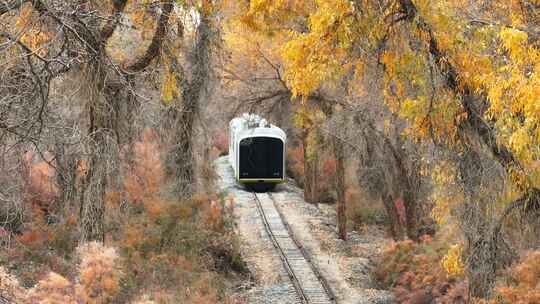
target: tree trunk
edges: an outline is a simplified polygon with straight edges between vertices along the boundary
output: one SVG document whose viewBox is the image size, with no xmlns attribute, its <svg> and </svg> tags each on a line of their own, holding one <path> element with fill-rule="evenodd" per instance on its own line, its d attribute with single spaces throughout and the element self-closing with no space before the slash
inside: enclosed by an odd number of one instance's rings
<svg viewBox="0 0 540 304">
<path fill-rule="evenodd" d="M 173 68 L 177 81 L 177 86 L 180 87 L 182 94 L 177 98 L 175 107 L 171 108 L 170 119 L 178 132 L 177 136 L 174 136 L 172 146 L 168 153 L 167 158 L 170 162 L 169 173 L 173 174 L 177 194 L 189 197 L 195 192 L 195 160 L 193 154 L 193 137 L 195 116 L 198 112 L 200 99 L 207 85 L 210 74 L 210 21 L 209 17 L 203 14 L 197 28 L 196 41 L 195 45 L 188 58 L 193 70 L 191 81 L 187 82 L 185 73 L 172 54 Z M 177 99 L 181 97 L 181 101 Z"/>
<path fill-rule="evenodd" d="M 402 148 L 404 145 L 399 136 L 397 136 L 395 146 L 390 139 L 386 137 L 383 138 L 384 143 L 391 153 L 394 162 L 396 167 L 395 178 L 395 184 L 391 184 L 390 187 L 395 195 L 403 197 L 403 206 L 405 214 L 404 223 L 400 221 L 397 222 L 400 226 L 404 224 L 406 229 L 405 230 L 408 238 L 415 241 L 418 241 L 418 230 L 417 223 L 418 219 L 417 208 L 417 191 L 419 191 L 419 178 L 415 168 L 409 169 L 406 163 L 407 159 L 407 152 Z M 395 197 L 393 203 L 393 208 L 397 209 Z"/>
<path fill-rule="evenodd" d="M 311 168 L 312 182 L 311 187 L 312 193 L 311 195 L 313 202 L 321 202 L 321 194 L 319 186 L 320 176 L 320 157 L 319 159 L 320 153 L 320 148 L 319 143 L 321 139 L 319 128 L 315 127 L 312 130 L 312 136 L 314 137 L 313 142 L 316 143 L 312 145 L 311 150 L 312 163 Z"/>
<path fill-rule="evenodd" d="M 194 107 L 198 106 L 198 102 L 193 100 L 186 102 L 186 106 L 190 105 L 190 108 L 184 108 L 182 112 L 176 114 L 176 124 L 178 132 L 177 141 L 172 148 L 173 157 L 173 161 L 175 172 L 176 193 L 185 197 L 189 197 L 194 193 L 195 175 L 194 177 L 195 172 L 194 168 L 195 164 L 195 160 L 193 154 L 193 123 L 196 109 Z"/>
<path fill-rule="evenodd" d="M 418 223 L 417 204 L 416 200 L 413 196 L 414 194 L 412 189 L 406 189 L 404 196 L 405 211 L 406 229 L 407 235 L 409 239 L 416 241 L 419 239 L 418 232 Z"/>
<path fill-rule="evenodd" d="M 99 149 L 93 151 L 88 161 L 88 169 L 87 174 L 83 180 L 81 199 L 80 217 L 81 235 L 80 242 L 83 243 L 89 241 L 95 240 L 103 242 L 105 238 L 104 225 L 105 206 L 104 202 L 105 196 L 106 180 L 104 166 L 104 161 L 100 155 Z"/>
<path fill-rule="evenodd" d="M 318 177 L 317 162 L 318 161 L 316 148 L 311 143 L 310 138 L 312 135 L 313 129 L 310 128 L 303 131 L 302 133 L 302 137 L 304 164 L 304 198 L 306 202 L 313 203 L 317 202 L 317 185 L 316 181 Z"/>
<path fill-rule="evenodd" d="M 59 191 L 58 209 L 64 211 L 65 207 L 72 204 L 76 198 L 76 181 L 77 159 L 72 155 L 66 153 L 64 144 L 56 141 L 55 146 L 56 179 L 56 183 Z"/>
<path fill-rule="evenodd" d="M 319 178 L 319 154 L 318 147 L 312 147 L 312 153 L 310 161 L 309 159 L 310 166 L 310 170 L 311 188 L 311 195 L 310 195 L 313 203 L 317 203 L 320 201 L 320 197 L 319 193 L 320 193 L 318 185 Z"/>
<path fill-rule="evenodd" d="M 108 98 L 107 94 L 115 90 L 112 83 L 106 83 L 107 73 L 104 68 L 107 64 L 100 61 L 104 55 L 98 55 L 94 62 L 90 64 L 87 71 L 88 91 L 88 109 L 89 121 L 88 134 L 89 142 L 87 146 L 89 150 L 87 161 L 87 172 L 82 181 L 80 201 L 80 209 L 81 243 L 95 240 L 103 242 L 105 238 L 104 224 L 105 206 L 105 194 L 107 187 L 108 164 L 112 158 L 112 162 L 116 163 L 118 159 L 117 154 L 115 134 L 113 130 L 114 107 L 112 104 L 115 98 Z"/>
<path fill-rule="evenodd" d="M 481 156 L 475 151 L 469 148 L 459 160 L 459 166 L 461 182 L 466 199 L 464 206 L 460 209 L 458 218 L 466 240 L 465 257 L 465 268 L 469 281 L 469 296 L 483 298 L 488 296 L 494 286 L 496 277 L 496 272 L 504 265 L 502 257 L 505 255 L 499 243 L 500 239 L 492 237 L 492 232 L 490 220 L 486 218 L 486 211 L 481 198 L 478 194 L 482 184 L 482 180 L 480 172 L 484 169 L 482 167 Z"/>
<path fill-rule="evenodd" d="M 390 222 L 389 224 L 390 234 L 394 240 L 403 240 L 405 233 L 404 229 L 399 217 L 399 214 L 396 207 L 395 202 L 391 195 L 383 194 L 382 198 L 381 198 Z"/>
<path fill-rule="evenodd" d="M 346 208 L 345 193 L 344 160 L 344 148 L 342 143 L 338 137 L 332 136 L 332 148 L 334 156 L 336 160 L 335 186 L 337 197 L 337 210 L 338 232 L 339 238 L 343 240 L 347 240 L 347 227 Z"/>
</svg>

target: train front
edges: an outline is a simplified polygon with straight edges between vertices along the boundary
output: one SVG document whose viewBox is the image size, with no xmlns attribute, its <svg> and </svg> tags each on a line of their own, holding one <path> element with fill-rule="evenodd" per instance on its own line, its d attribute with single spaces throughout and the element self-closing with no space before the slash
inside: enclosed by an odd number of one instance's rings
<svg viewBox="0 0 540 304">
<path fill-rule="evenodd" d="M 279 128 L 274 126 L 270 128 L 256 128 L 247 130 L 240 138 L 238 144 L 238 181 L 254 191 L 268 191 L 273 189 L 277 184 L 285 181 L 285 152 L 286 134 Z"/>
</svg>

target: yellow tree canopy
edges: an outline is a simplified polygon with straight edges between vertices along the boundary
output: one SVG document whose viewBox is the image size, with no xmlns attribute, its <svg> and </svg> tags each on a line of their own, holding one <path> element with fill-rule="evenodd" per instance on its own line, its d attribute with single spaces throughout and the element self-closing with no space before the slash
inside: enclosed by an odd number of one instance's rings
<svg viewBox="0 0 540 304">
<path fill-rule="evenodd" d="M 540 148 L 540 62 L 538 23 L 540 10 L 537 1 L 492 1 L 485 9 L 462 0 L 436 1 L 422 0 L 356 1 L 334 0 L 276 1 L 254 0 L 245 6 L 242 21 L 253 30 L 271 35 L 284 34 L 287 40 L 280 47 L 280 54 L 285 66 L 284 78 L 295 96 L 308 96 L 325 82 L 338 79 L 363 62 L 378 62 L 385 68 L 384 91 L 385 101 L 391 110 L 410 122 L 407 134 L 418 140 L 433 139 L 454 147 L 458 141 L 458 132 L 464 121 L 469 121 L 472 109 L 463 105 L 467 96 L 476 96 L 486 101 L 479 113 L 496 136 L 496 144 L 508 150 L 519 169 L 515 179 L 521 188 L 540 187 L 538 164 Z M 535 4 L 527 6 L 523 2 Z"/>
</svg>

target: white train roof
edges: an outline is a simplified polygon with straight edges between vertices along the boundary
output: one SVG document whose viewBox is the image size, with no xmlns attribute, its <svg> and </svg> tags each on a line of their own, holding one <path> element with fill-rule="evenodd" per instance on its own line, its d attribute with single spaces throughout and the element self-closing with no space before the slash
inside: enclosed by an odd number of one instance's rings
<svg viewBox="0 0 540 304">
<path fill-rule="evenodd" d="M 231 132 L 233 132 L 237 135 L 237 139 L 240 140 L 244 138 L 251 137 L 263 136 L 281 138 L 284 142 L 286 139 L 286 135 L 284 131 L 278 127 L 267 122 L 267 120 L 255 114 L 244 113 L 241 117 L 238 117 L 231 120 L 230 125 Z"/>
</svg>

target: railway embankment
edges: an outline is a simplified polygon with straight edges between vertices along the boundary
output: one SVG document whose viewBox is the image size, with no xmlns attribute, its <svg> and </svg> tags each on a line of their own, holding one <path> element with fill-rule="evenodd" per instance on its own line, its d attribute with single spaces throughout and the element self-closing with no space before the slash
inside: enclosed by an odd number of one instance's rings
<svg viewBox="0 0 540 304">
<path fill-rule="evenodd" d="M 377 226 L 369 227 L 361 233 L 351 232 L 348 241 L 339 240 L 336 231 L 336 218 L 333 206 L 308 204 L 303 199 L 301 190 L 292 183 L 282 184 L 269 194 L 256 195 L 236 184 L 232 170 L 225 156 L 215 161 L 216 170 L 219 176 L 219 188 L 234 200 L 235 206 L 236 229 L 241 239 L 241 253 L 252 276 L 251 282 L 241 291 L 250 303 L 329 303 L 352 304 L 375 303 L 392 303 L 392 297 L 388 291 L 378 289 L 370 275 L 375 259 L 389 241 Z M 281 227 L 286 227 L 286 233 Z"/>
</svg>

